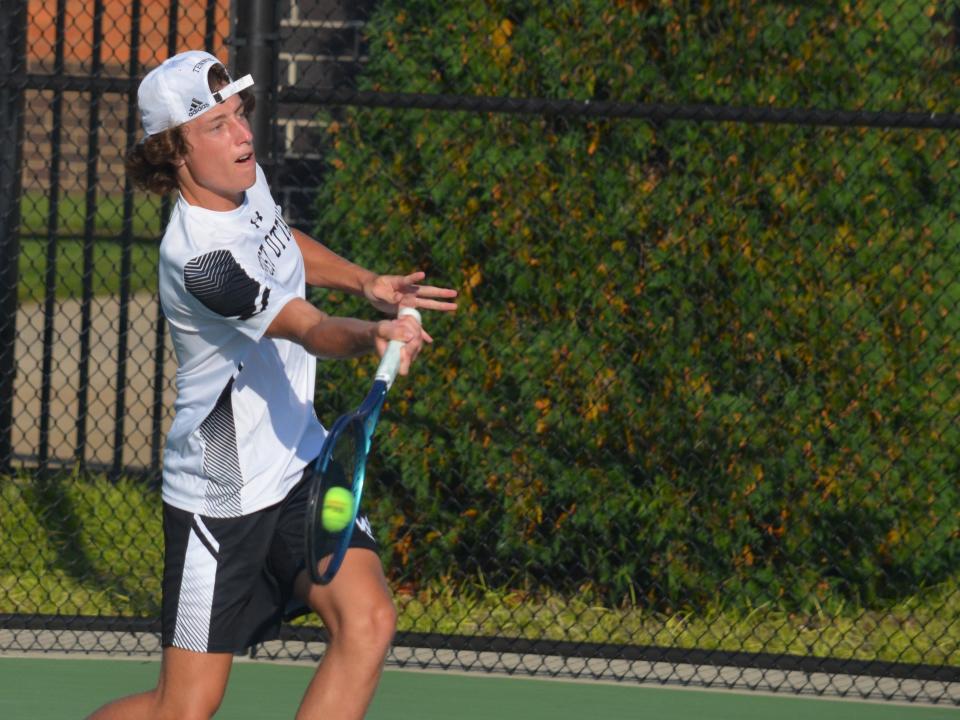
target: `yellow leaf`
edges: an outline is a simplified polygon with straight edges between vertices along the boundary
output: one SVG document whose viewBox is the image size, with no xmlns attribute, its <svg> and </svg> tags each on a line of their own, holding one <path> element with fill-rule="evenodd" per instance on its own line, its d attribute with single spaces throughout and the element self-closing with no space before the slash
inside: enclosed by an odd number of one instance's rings
<svg viewBox="0 0 960 720">
<path fill-rule="evenodd" d="M 482 280 L 482 276 L 480 268 L 478 265 L 470 266 L 466 271 L 466 278 L 468 287 L 473 288 L 479 285 Z"/>
<path fill-rule="evenodd" d="M 592 138 L 587 150 L 588 155 L 592 156 L 596 151 L 598 147 L 600 138 L 600 132 L 599 127 L 595 131 Z"/>
<path fill-rule="evenodd" d="M 499 65 L 503 66 L 509 63 L 512 52 L 508 42 L 509 38 L 512 34 L 513 30 L 513 23 L 508 19 L 503 19 L 494 30 L 491 38 L 494 58 Z"/>
</svg>

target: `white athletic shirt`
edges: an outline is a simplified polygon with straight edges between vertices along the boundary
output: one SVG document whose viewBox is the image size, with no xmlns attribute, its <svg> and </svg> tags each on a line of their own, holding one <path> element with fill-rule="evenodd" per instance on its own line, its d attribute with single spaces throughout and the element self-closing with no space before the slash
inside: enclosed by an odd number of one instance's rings
<svg viewBox="0 0 960 720">
<path fill-rule="evenodd" d="M 162 499 L 177 508 L 207 516 L 237 517 L 280 502 L 299 478 L 304 467 L 319 454 L 326 432 L 317 418 L 313 406 L 316 359 L 296 343 L 264 337 L 264 333 L 281 308 L 292 299 L 305 297 L 304 260 L 258 165 L 255 184 L 246 191 L 242 205 L 233 211 L 217 212 L 190 205 L 180 196 L 160 244 L 159 291 L 178 361 L 175 419 L 165 442 Z"/>
</svg>

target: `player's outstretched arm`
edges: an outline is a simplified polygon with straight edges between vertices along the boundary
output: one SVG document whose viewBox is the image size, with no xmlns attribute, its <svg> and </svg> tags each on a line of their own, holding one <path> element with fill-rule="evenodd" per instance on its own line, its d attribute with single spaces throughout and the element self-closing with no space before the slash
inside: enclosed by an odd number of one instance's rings
<svg viewBox="0 0 960 720">
<path fill-rule="evenodd" d="M 347 260 L 301 231 L 294 228 L 292 232 L 304 259 L 306 278 L 306 283 L 310 286 L 342 291 L 357 295 L 362 294 L 364 286 L 374 281 L 376 277 L 375 273 Z"/>
<path fill-rule="evenodd" d="M 380 355 L 384 354 L 389 340 L 400 340 L 406 343 L 401 351 L 400 374 L 405 375 L 425 342 L 433 342 L 428 333 L 411 317 L 373 322 L 347 317 L 338 317 L 327 315 L 305 300 L 296 298 L 286 304 L 272 321 L 265 334 L 269 337 L 295 342 L 317 357 L 330 358 L 351 358 L 375 351 Z"/>
<path fill-rule="evenodd" d="M 355 264 L 338 255 L 301 231 L 294 229 L 293 234 L 304 258 L 307 285 L 332 289 L 364 296 L 377 310 L 394 315 L 400 305 L 426 310 L 449 312 L 455 311 L 458 305 L 452 300 L 458 296 L 457 290 L 420 284 L 426 274 L 420 271 L 405 275 L 379 275 Z"/>
</svg>

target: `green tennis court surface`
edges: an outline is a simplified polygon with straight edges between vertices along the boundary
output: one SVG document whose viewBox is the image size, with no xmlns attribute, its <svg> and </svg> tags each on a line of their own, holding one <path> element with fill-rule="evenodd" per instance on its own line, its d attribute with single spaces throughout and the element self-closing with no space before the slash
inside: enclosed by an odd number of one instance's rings
<svg viewBox="0 0 960 720">
<path fill-rule="evenodd" d="M 787 696 L 536 679 L 395 670 L 387 670 L 368 716 L 369 720 L 478 720 L 482 718 L 537 720 L 613 720 L 643 718 L 662 720 L 795 720 L 935 720 L 959 717 L 956 708 L 898 705 Z M 58 720 L 81 717 L 110 699 L 148 688 L 156 681 L 158 661 L 0 657 L 0 719 Z M 227 696 L 217 717 L 232 720 L 263 720 L 267 718 L 292 718 L 301 695 L 312 673 L 312 667 L 237 661 L 233 669 Z"/>
</svg>

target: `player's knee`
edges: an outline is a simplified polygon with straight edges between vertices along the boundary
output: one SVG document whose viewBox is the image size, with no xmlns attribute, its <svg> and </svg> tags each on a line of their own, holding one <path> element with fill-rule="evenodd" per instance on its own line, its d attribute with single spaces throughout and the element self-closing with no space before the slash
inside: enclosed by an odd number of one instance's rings
<svg viewBox="0 0 960 720">
<path fill-rule="evenodd" d="M 380 662 L 388 650 L 396 631 L 397 613 L 393 603 L 386 601 L 361 609 L 355 610 L 343 623 L 341 629 L 341 638 L 345 646 L 370 656 L 371 661 Z"/>
<path fill-rule="evenodd" d="M 385 654 L 393 639 L 396 630 L 397 620 L 397 611 L 392 602 L 386 601 L 376 605 L 368 610 L 365 629 L 369 645 L 378 652 Z"/>
<path fill-rule="evenodd" d="M 396 608 L 392 602 L 388 601 L 382 604 L 375 612 L 376 615 L 375 624 L 377 626 L 378 636 L 386 649 L 392 642 L 396 631 L 398 616 Z"/>
</svg>

